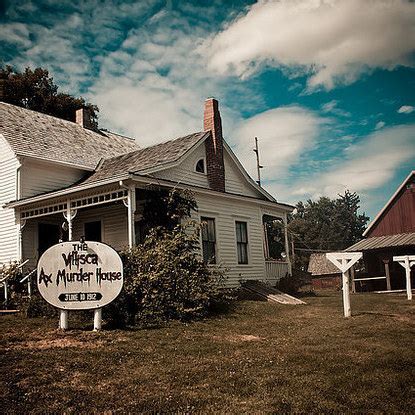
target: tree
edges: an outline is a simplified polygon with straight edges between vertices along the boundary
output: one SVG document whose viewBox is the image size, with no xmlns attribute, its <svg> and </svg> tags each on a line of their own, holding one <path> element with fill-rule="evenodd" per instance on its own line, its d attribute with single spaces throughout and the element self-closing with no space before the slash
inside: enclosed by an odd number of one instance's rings
<svg viewBox="0 0 415 415">
<path fill-rule="evenodd" d="M 365 229 L 369 218 L 365 213 L 359 213 L 360 205 L 360 199 L 357 193 L 346 190 L 344 194 L 335 199 L 331 199 L 327 197 L 321 197 L 316 201 L 309 199 L 306 203 L 298 202 L 296 206 L 296 212 L 291 216 L 289 226 L 289 232 L 294 241 L 297 250 L 295 253 L 295 266 L 305 268 L 307 265 L 311 251 L 329 251 L 342 250 L 360 240 Z"/>
<path fill-rule="evenodd" d="M 75 121 L 75 113 L 77 109 L 85 108 L 89 111 L 91 126 L 96 129 L 98 128 L 98 115 L 99 110 L 97 106 L 87 102 L 82 97 L 78 98 L 65 93 L 58 92 L 58 87 L 54 82 L 47 69 L 37 68 L 33 70 L 28 67 L 22 72 L 16 71 L 10 66 L 0 66 L 0 79 L 2 90 L 1 100 L 8 103 L 47 114 L 70 121 Z"/>
</svg>

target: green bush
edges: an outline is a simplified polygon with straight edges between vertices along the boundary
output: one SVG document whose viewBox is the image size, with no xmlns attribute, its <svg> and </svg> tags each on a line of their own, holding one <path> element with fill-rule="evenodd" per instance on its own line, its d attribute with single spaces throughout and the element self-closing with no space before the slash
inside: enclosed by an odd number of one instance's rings
<svg viewBox="0 0 415 415">
<path fill-rule="evenodd" d="M 213 307 L 220 308 L 219 304 L 229 302 L 229 297 L 223 289 L 223 272 L 216 268 L 209 267 L 203 263 L 197 254 L 198 240 L 198 227 L 194 223 L 184 226 L 178 225 L 171 230 L 160 227 L 152 229 L 143 244 L 121 253 L 124 265 L 124 292 L 112 306 L 113 311 L 109 310 L 111 323 L 118 325 L 131 324 L 136 322 L 142 325 L 150 325 L 173 319 L 186 321 L 206 316 Z"/>
</svg>

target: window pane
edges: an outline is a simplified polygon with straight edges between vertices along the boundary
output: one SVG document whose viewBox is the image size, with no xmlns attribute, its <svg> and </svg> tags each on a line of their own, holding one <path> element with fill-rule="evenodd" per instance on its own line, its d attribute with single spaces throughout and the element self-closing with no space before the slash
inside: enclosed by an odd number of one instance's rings
<svg viewBox="0 0 415 415">
<path fill-rule="evenodd" d="M 215 225 L 215 221 L 213 218 L 201 217 L 202 227 L 202 240 L 203 258 L 204 262 L 212 264 L 216 263 L 216 242 Z"/>
<path fill-rule="evenodd" d="M 238 221 L 235 223 L 236 227 L 236 234 L 237 248 L 237 252 L 238 264 L 248 264 L 248 242 L 247 227 L 247 223 Z"/>
</svg>

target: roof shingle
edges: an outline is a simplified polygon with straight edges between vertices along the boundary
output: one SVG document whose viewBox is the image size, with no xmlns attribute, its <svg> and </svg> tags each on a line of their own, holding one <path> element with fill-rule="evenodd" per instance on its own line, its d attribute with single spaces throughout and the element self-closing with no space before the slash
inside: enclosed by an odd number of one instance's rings
<svg viewBox="0 0 415 415">
<path fill-rule="evenodd" d="M 166 164 L 176 161 L 184 155 L 199 142 L 206 138 L 209 132 L 200 132 L 192 134 L 135 151 L 129 153 L 104 160 L 97 170 L 82 183 L 90 183 L 110 178 L 116 175 L 131 173 L 140 173 L 147 169 L 161 167 Z"/>
<path fill-rule="evenodd" d="M 135 140 L 116 134 L 104 131 L 97 132 L 86 129 L 75 123 L 6 103 L 0 102 L 0 132 L 8 142 L 15 154 L 23 156 L 28 156 L 73 164 L 93 169 L 101 158 L 107 158 L 116 156 L 139 149 Z"/>
</svg>

